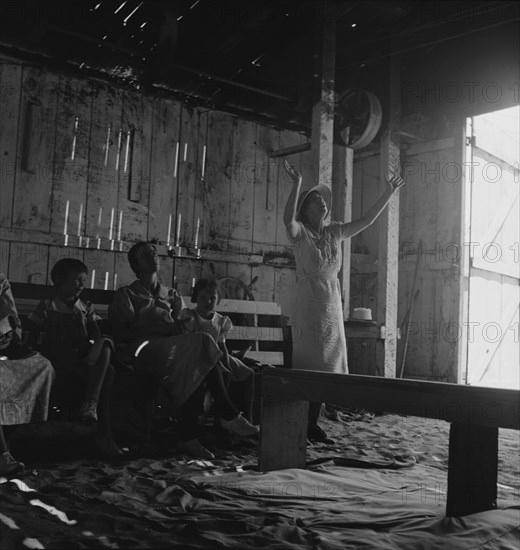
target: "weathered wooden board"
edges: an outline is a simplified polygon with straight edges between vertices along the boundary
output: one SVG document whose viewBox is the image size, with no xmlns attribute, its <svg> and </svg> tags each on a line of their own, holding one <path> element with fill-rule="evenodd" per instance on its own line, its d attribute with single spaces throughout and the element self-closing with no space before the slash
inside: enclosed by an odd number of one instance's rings
<svg viewBox="0 0 520 550">
<path fill-rule="evenodd" d="M 22 78 L 21 109 L 18 146 L 18 167 L 14 194 L 13 217 L 13 226 L 23 228 L 48 232 L 51 224 L 51 204 L 56 123 L 59 82 L 58 76 L 43 69 L 24 66 Z"/>
<path fill-rule="evenodd" d="M 270 127 L 258 124 L 256 136 L 256 170 L 254 182 L 253 242 L 253 247 L 258 250 L 269 249 L 276 241 L 276 229 L 279 212 L 277 201 L 278 173 L 280 160 L 269 157 L 269 152 L 280 148 L 280 132 Z"/>
<path fill-rule="evenodd" d="M 216 248 L 227 249 L 227 238 L 229 223 L 230 193 L 230 183 L 232 175 L 233 159 L 232 160 L 233 143 L 234 117 L 214 111 L 209 113 L 205 178 L 204 179 L 205 200 L 204 231 L 204 242 L 213 242 Z"/>
<path fill-rule="evenodd" d="M 148 212 L 150 188 L 150 164 L 152 117 L 152 104 L 149 99 L 136 92 L 125 91 L 123 95 L 122 124 L 122 148 L 118 176 L 119 193 L 112 235 L 116 233 L 115 222 L 118 218 L 118 212 L 122 210 L 125 220 L 125 239 L 131 241 L 146 240 L 153 237 L 148 235 Z"/>
<path fill-rule="evenodd" d="M 278 267 L 274 269 L 274 301 L 280 304 L 283 314 L 289 318 L 289 323 L 291 324 L 291 318 L 293 315 L 293 304 L 298 298 L 295 291 L 296 279 L 296 272 L 294 269 Z"/>
<path fill-rule="evenodd" d="M 19 122 L 22 66 L 13 64 L 0 63 L 0 175 L 1 179 L 0 192 L 0 227 L 11 227 L 12 212 L 16 169 L 17 171 L 17 145 L 19 137 Z"/>
<path fill-rule="evenodd" d="M 355 163 L 353 195 L 353 204 L 352 219 L 354 220 L 359 218 L 369 210 L 371 206 L 375 203 L 384 190 L 384 186 L 380 184 L 380 157 L 379 155 L 363 158 Z M 378 256 L 379 228 L 377 220 L 374 224 L 352 238 L 351 243 L 351 252 Z"/>
<path fill-rule="evenodd" d="M 463 203 L 463 193 L 462 189 L 463 167 L 460 161 L 461 155 L 460 149 L 450 148 L 442 149 L 437 152 L 437 160 L 439 164 L 440 175 L 437 187 L 438 207 L 435 230 L 436 238 L 436 244 L 441 250 L 443 261 L 461 262 L 457 256 L 461 249 L 461 226 Z M 461 137 L 457 138 L 462 141 Z"/>
<path fill-rule="evenodd" d="M 89 270 L 87 281 L 87 288 L 91 288 L 107 290 L 113 290 L 114 288 L 115 260 L 113 251 L 93 250 L 85 250 L 84 257 L 84 262 Z"/>
<path fill-rule="evenodd" d="M 260 265 L 252 267 L 251 272 L 251 277 L 253 280 L 256 276 L 257 279 L 253 286 L 253 293 L 255 297 L 255 300 L 268 301 L 274 301 L 275 299 L 274 285 L 275 277 L 275 270 L 273 267 L 260 264 Z"/>
<path fill-rule="evenodd" d="M 198 116 L 197 145 L 197 159 L 192 193 L 194 200 L 193 225 L 196 232 L 197 220 L 199 224 L 199 237 L 198 244 L 199 248 L 207 248 L 210 243 L 207 239 L 205 224 L 205 209 L 207 206 L 205 203 L 205 193 L 204 180 L 206 172 L 207 154 L 207 141 L 208 129 L 209 111 L 198 109 Z"/>
<path fill-rule="evenodd" d="M 201 261 L 196 259 L 176 259 L 173 266 L 175 278 L 175 283 L 176 287 L 182 295 L 191 295 L 191 290 L 193 285 L 201 276 Z"/>
<path fill-rule="evenodd" d="M 154 103 L 152 127 L 152 143 L 150 168 L 151 172 L 150 181 L 150 202 L 148 220 L 148 233 L 150 238 L 160 240 L 166 243 L 170 242 L 173 247 L 175 243 L 176 231 L 176 211 L 178 180 L 178 175 L 176 169 L 176 153 L 179 146 L 180 118 L 180 104 L 166 99 L 155 99 Z"/>
<path fill-rule="evenodd" d="M 0 273 L 8 274 L 9 261 L 10 257 L 10 252 L 11 242 L 7 241 L 0 240 Z"/>
<path fill-rule="evenodd" d="M 232 169 L 230 181 L 230 200 L 228 237 L 228 244 L 231 249 L 250 253 L 253 239 L 253 216 L 255 209 L 255 197 L 254 192 L 257 175 L 257 168 L 255 155 L 256 151 L 256 134 L 257 128 L 255 123 L 234 118 L 234 127 L 232 161 Z"/>
<path fill-rule="evenodd" d="M 9 265 L 7 271 L 8 278 L 14 282 L 18 282 L 42 284 L 51 284 L 47 278 L 49 246 L 30 243 L 10 242 L 9 261 Z"/>
<path fill-rule="evenodd" d="M 179 177 L 177 207 L 177 216 L 181 215 L 181 231 L 180 242 L 187 247 L 194 249 L 197 230 L 194 218 L 196 190 L 198 186 L 197 177 L 197 172 L 199 144 L 199 110 L 183 105 L 181 113 L 181 120 L 180 143 L 178 158 L 178 171 Z M 201 246 L 204 233 L 203 219 L 199 219 L 199 225 L 198 246 Z"/>
<path fill-rule="evenodd" d="M 107 240 L 110 236 L 110 226 L 112 220 L 112 232 L 115 224 L 119 220 L 118 201 L 118 193 L 119 171 L 124 164 L 123 134 L 121 118 L 122 108 L 122 94 L 119 90 L 100 84 L 93 92 L 93 102 L 90 144 L 90 157 L 88 173 L 88 193 L 86 217 L 86 234 L 89 239 L 89 247 L 97 247 L 97 238 Z M 124 212 L 122 228 L 122 239 L 130 235 L 127 229 L 128 214 Z"/>
<path fill-rule="evenodd" d="M 127 285 L 131 283 L 135 280 L 136 276 L 131 269 L 128 260 L 126 250 L 121 252 L 116 252 L 115 255 L 114 271 L 113 282 L 115 282 L 115 287 L 116 289 L 122 286 Z"/>
<path fill-rule="evenodd" d="M 76 246 L 83 245 L 85 216 L 87 201 L 87 182 L 89 158 L 89 144 L 92 102 L 91 89 L 84 81 L 61 76 L 60 81 L 57 112 L 56 141 L 54 155 L 54 169 L 51 211 L 51 233 L 62 234 L 63 238 L 62 243 L 67 246 Z"/>
</svg>

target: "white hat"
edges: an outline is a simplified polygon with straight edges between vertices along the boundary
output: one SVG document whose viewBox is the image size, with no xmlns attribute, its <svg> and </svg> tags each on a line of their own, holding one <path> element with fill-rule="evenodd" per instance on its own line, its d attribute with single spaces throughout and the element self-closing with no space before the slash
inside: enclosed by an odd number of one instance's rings
<svg viewBox="0 0 520 550">
<path fill-rule="evenodd" d="M 352 312 L 351 320 L 371 321 L 372 319 L 372 313 L 371 309 L 367 308 L 354 308 Z"/>
<path fill-rule="evenodd" d="M 319 184 L 306 191 L 301 192 L 297 205 L 296 218 L 299 222 L 301 214 L 301 209 L 306 199 L 310 193 L 314 192 L 318 192 L 322 197 L 326 203 L 327 211 L 325 218 L 329 215 L 331 210 L 332 194 L 330 189 L 327 185 L 323 184 Z"/>
</svg>

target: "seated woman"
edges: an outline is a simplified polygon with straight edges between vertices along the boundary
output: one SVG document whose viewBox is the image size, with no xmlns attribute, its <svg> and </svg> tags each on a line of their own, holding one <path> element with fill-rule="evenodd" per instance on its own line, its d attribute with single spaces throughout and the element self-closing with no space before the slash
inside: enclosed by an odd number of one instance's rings
<svg viewBox="0 0 520 550">
<path fill-rule="evenodd" d="M 89 424 L 97 424 L 96 447 L 100 454 L 106 458 L 121 458 L 123 453 L 114 440 L 111 427 L 110 414 L 114 368 L 111 363 L 113 344 L 111 339 L 101 334 L 98 323 L 101 319 L 96 313 L 91 303 L 83 301 L 80 296 L 84 288 L 88 272 L 87 266 L 77 259 L 65 258 L 56 262 L 51 271 L 51 279 L 56 290 L 53 298 L 41 300 L 29 317 L 30 321 L 43 332 L 42 353 L 51 360 L 59 377 L 69 373 L 84 387 L 84 399 L 80 409 L 80 414 L 83 421 Z"/>
<path fill-rule="evenodd" d="M 129 264 L 138 278 L 133 283 L 117 290 L 109 312 L 120 361 L 132 364 L 137 370 L 149 373 L 167 389 L 172 408 L 181 408 L 184 415 L 183 432 L 178 443 L 179 450 L 203 458 L 214 458 L 211 452 L 204 448 L 197 439 L 196 423 L 204 391 L 204 382 L 215 400 L 215 409 L 222 428 L 238 436 L 246 436 L 258 434 L 258 427 L 252 425 L 232 404 L 227 393 L 219 363 L 222 353 L 210 335 L 201 332 L 187 333 L 184 325 L 178 318 L 185 305 L 181 296 L 173 289 L 163 286 L 158 280 L 159 260 L 155 246 L 145 242 L 139 242 L 128 251 Z"/>
<path fill-rule="evenodd" d="M 24 469 L 24 464 L 14 459 L 7 446 L 2 426 L 22 424 L 47 420 L 49 397 L 54 374 L 51 363 L 41 355 L 30 350 L 27 346 L 23 346 L 20 341 L 21 333 L 21 325 L 8 280 L 0 272 L 0 432 L 0 476 L 13 476 Z"/>
</svg>

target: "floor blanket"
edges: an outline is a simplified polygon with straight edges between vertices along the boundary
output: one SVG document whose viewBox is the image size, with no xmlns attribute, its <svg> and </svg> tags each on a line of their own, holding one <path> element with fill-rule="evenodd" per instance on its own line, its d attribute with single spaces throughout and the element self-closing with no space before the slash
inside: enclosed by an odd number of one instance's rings
<svg viewBox="0 0 520 550">
<path fill-rule="evenodd" d="M 256 470 L 256 448 L 252 446 L 228 450 L 216 450 L 217 458 L 212 462 L 196 460 L 170 452 L 136 458 L 117 464 L 71 454 L 59 460 L 32 460 L 28 476 L 8 481 L 0 478 L 0 548 L 205 548 L 334 549 L 429 549 L 464 550 L 475 549 L 518 550 L 520 537 L 519 458 L 520 443 L 517 431 L 500 430 L 499 509 L 458 518 L 445 518 L 448 424 L 438 421 L 385 415 L 365 421 L 342 422 L 324 419 L 323 424 L 336 439 L 336 445 L 315 445 L 308 449 L 308 468 L 261 473 Z M 73 443 L 71 451 L 80 448 Z"/>
</svg>

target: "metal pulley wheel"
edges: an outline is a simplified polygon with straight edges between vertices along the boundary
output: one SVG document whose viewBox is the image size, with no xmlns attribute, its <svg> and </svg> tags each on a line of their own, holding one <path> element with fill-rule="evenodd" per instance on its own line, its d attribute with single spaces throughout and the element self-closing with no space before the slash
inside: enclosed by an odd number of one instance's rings
<svg viewBox="0 0 520 550">
<path fill-rule="evenodd" d="M 336 138 L 338 142 L 354 150 L 358 150 L 370 144 L 377 134 L 380 128 L 382 119 L 382 107 L 377 97 L 372 93 L 366 90 L 356 89 L 352 89 L 344 92 L 339 97 L 335 123 L 336 133 Z"/>
</svg>

